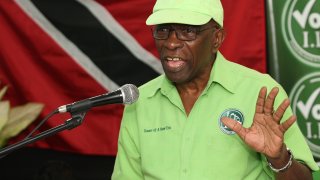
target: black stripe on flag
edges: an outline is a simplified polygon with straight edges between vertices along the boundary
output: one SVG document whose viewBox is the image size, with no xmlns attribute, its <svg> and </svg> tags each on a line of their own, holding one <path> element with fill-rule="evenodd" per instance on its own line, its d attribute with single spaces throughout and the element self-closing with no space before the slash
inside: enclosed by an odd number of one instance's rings
<svg viewBox="0 0 320 180">
<path fill-rule="evenodd" d="M 49 21 L 71 41 L 83 52 L 111 79 L 120 86 L 127 83 L 131 83 L 138 86 L 158 76 L 160 74 L 139 60 L 120 42 L 92 15 L 90 11 L 78 2 L 74 0 L 31 0 L 34 4 Z"/>
</svg>

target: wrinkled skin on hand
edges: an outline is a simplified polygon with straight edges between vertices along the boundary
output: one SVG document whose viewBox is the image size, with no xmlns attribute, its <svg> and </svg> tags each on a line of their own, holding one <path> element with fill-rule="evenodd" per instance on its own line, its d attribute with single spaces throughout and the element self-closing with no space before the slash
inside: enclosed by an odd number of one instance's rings
<svg viewBox="0 0 320 180">
<path fill-rule="evenodd" d="M 273 108 L 275 99 L 278 93 L 279 89 L 274 87 L 267 96 L 267 88 L 263 86 L 260 90 L 256 104 L 256 108 L 252 125 L 248 128 L 243 127 L 241 124 L 231 118 L 225 117 L 221 120 L 224 124 L 238 134 L 243 141 L 250 147 L 257 152 L 261 153 L 270 158 L 274 158 L 275 159 L 279 158 L 284 147 L 284 135 L 288 128 L 296 121 L 296 117 L 292 116 L 282 123 L 279 123 L 283 116 L 290 103 L 289 99 L 285 99 L 275 111 Z"/>
</svg>

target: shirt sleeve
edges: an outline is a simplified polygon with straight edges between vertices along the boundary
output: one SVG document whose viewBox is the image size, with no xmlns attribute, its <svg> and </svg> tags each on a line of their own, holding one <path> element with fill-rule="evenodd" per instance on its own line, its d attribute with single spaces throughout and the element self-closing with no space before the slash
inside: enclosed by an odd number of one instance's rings
<svg viewBox="0 0 320 180">
<path fill-rule="evenodd" d="M 118 143 L 118 150 L 114 168 L 111 180 L 129 180 L 127 179 L 136 180 L 143 179 L 141 168 L 141 158 L 138 146 L 138 140 L 137 135 L 138 137 L 137 131 L 136 114 L 134 105 L 129 105 L 125 107 L 125 108 L 121 124 Z"/>
</svg>

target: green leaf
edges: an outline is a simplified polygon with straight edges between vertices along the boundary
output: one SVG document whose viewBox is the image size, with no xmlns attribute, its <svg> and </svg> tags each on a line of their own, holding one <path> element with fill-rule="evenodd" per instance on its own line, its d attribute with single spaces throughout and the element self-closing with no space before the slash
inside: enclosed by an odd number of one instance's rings
<svg viewBox="0 0 320 180">
<path fill-rule="evenodd" d="M 5 125 L 0 133 L 0 137 L 1 137 L 0 141 L 0 145 L 5 143 L 6 140 L 17 135 L 36 119 L 42 110 L 44 106 L 43 104 L 37 103 L 28 103 L 24 105 L 16 107 L 11 109 L 9 115 L 9 119 L 6 125 Z"/>
<path fill-rule="evenodd" d="M 5 94 L 7 90 L 7 86 L 5 86 L 5 87 L 1 89 L 0 94 L 0 101 L 4 95 Z"/>
<path fill-rule="evenodd" d="M 5 124 L 8 122 L 9 116 L 10 102 L 8 101 L 3 101 L 1 102 L 0 103 L 0 131 L 1 131 Z"/>
</svg>

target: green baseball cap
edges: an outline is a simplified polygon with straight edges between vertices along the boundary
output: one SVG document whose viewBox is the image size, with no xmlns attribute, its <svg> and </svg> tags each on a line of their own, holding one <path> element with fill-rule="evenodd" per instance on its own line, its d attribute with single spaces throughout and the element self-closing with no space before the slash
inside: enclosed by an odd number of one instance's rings
<svg viewBox="0 0 320 180">
<path fill-rule="evenodd" d="M 194 25 L 201 25 L 205 24 L 211 20 L 209 19 L 213 19 L 221 26 L 223 26 L 223 8 L 220 0 L 200 0 L 202 1 L 194 0 L 157 0 L 156 4 L 154 5 L 153 12 L 146 21 L 146 25 L 152 25 L 168 23 L 174 23 Z"/>
</svg>

